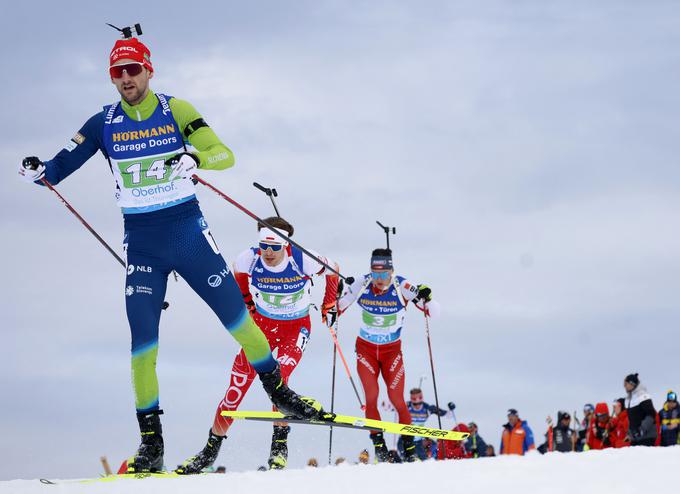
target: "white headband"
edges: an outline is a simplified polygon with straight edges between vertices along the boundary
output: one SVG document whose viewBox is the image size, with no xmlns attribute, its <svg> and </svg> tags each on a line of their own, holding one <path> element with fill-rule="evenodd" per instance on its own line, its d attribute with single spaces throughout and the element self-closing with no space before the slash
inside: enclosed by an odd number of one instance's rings
<svg viewBox="0 0 680 494">
<path fill-rule="evenodd" d="M 289 243 L 279 235 L 270 229 L 265 227 L 259 231 L 259 238 L 261 242 L 273 243 L 285 245 Z"/>
</svg>

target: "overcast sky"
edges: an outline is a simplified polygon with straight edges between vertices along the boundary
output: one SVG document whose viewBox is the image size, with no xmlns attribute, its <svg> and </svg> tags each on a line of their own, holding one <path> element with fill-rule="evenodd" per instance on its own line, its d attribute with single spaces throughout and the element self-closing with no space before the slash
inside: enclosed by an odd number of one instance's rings
<svg viewBox="0 0 680 494">
<path fill-rule="evenodd" d="M 83 6 L 82 2 L 12 3 L 0 19 L 2 107 L 0 156 L 5 174 L 0 183 L 1 254 L 5 264 L 0 304 L 3 334 L 0 363 L 0 479 L 98 475 L 100 455 L 106 455 L 115 468 L 138 447 L 138 436 L 129 371 L 129 333 L 124 308 L 124 271 L 48 191 L 22 183 L 15 172 L 24 155 L 51 158 L 92 114 L 118 97 L 107 76 L 108 54 L 118 35 L 103 23 L 123 25 L 141 21 L 156 71 L 152 89 L 191 101 L 237 157 L 237 167 L 228 171 L 201 175 L 262 216 L 273 212 L 265 196 L 251 186 L 253 180 L 278 189 L 280 212 L 295 224 L 297 240 L 339 262 L 344 274 L 365 274 L 371 250 L 385 241 L 374 220 L 398 227 L 392 242 L 397 272 L 414 281 L 429 283 L 444 312 L 431 328 L 440 402 L 456 401 L 458 420 L 478 422 L 481 435 L 497 447 L 507 408 L 514 407 L 542 436 L 547 415 L 622 396 L 622 379 L 636 370 L 660 407 L 667 389 L 680 387 L 677 363 L 680 283 L 679 182 L 680 4 L 670 1 L 536 1 L 439 2 L 373 1 L 209 2 L 193 8 L 127 1 Z M 159 370 L 166 442 L 166 465 L 172 467 L 203 446 L 237 346 L 206 306 L 181 282 L 170 281 L 167 298 L 172 306 L 162 317 Z M 123 221 L 113 199 L 113 183 L 105 160 L 99 154 L 58 188 L 119 252 Z M 223 253 L 230 258 L 256 242 L 254 222 L 203 188 L 198 191 L 203 210 Z M 332 341 L 315 313 L 312 340 L 291 382 L 292 388 L 330 402 Z M 234 425 L 218 462 L 233 470 L 253 469 L 267 461 L 271 428 L 265 424 Z M 427 400 L 434 401 L 422 315 L 411 313 L 403 336 L 408 389 L 422 381 Z M 310 456 L 327 459 L 327 430 L 300 426 L 290 435 L 290 464 L 301 467 Z M 334 454 L 354 458 L 370 444 L 364 432 L 337 431 Z M 355 307 L 340 321 L 341 345 L 351 361 L 360 314 Z M 349 382 L 339 368 L 336 411 L 360 414 Z M 256 383 L 242 409 L 265 409 L 268 401 Z"/>
</svg>

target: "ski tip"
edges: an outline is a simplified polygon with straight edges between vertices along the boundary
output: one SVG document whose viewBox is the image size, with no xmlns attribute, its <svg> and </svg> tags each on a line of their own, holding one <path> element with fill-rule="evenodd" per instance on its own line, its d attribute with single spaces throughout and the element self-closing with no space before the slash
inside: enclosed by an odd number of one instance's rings
<svg viewBox="0 0 680 494">
<path fill-rule="evenodd" d="M 42 484 L 51 485 L 56 485 L 56 483 L 47 479 L 41 478 L 39 480 Z"/>
</svg>

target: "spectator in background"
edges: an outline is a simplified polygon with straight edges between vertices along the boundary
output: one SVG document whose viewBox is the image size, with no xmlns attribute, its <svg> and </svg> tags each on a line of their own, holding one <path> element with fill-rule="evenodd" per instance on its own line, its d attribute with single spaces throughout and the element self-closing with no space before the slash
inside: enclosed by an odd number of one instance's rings
<svg viewBox="0 0 680 494">
<path fill-rule="evenodd" d="M 557 424 L 553 426 L 552 419 L 548 417 L 550 426 L 546 435 L 546 442 L 538 448 L 539 452 L 544 453 L 552 451 L 565 452 L 570 452 L 575 450 L 576 440 L 576 432 L 570 427 L 571 417 L 569 413 L 564 411 L 558 411 L 557 418 Z"/>
<path fill-rule="evenodd" d="M 591 420 L 594 416 L 594 406 L 589 403 L 584 405 L 583 411 L 584 417 L 580 424 L 580 429 L 579 427 L 578 434 L 577 451 L 583 451 L 585 447 L 587 442 L 586 437 L 587 432 L 589 429 Z"/>
<path fill-rule="evenodd" d="M 472 454 L 465 447 L 467 441 L 446 440 L 442 440 L 441 445 L 439 449 L 437 459 L 456 459 L 471 458 Z M 466 433 L 470 432 L 467 426 L 463 423 L 456 425 L 453 429 L 453 431 Z"/>
<path fill-rule="evenodd" d="M 504 426 L 500 448 L 500 454 L 510 454 L 523 455 L 527 452 L 535 449 L 533 433 L 526 421 L 522 421 L 519 417 L 516 409 L 508 409 L 508 422 Z"/>
<path fill-rule="evenodd" d="M 424 402 L 423 391 L 419 388 L 414 388 L 410 390 L 410 400 L 406 404 L 414 426 L 425 426 L 426 422 L 431 415 L 442 416 L 449 414 L 447 410 L 441 409 L 436 406 Z M 414 436 L 413 440 L 417 457 L 422 461 L 426 460 L 431 457 L 437 457 L 437 443 L 433 441 L 428 442 L 430 449 L 425 448 L 426 444 L 422 436 Z M 398 441 L 398 451 L 403 454 L 403 439 L 401 436 Z"/>
<path fill-rule="evenodd" d="M 672 390 L 667 393 L 666 401 L 663 407 L 659 412 L 659 414 L 661 425 L 661 446 L 671 446 L 680 444 L 679 440 L 680 414 L 680 408 L 678 405 L 677 394 Z"/>
<path fill-rule="evenodd" d="M 361 464 L 369 464 L 369 459 L 370 459 L 368 451 L 365 449 L 360 452 L 358 459 L 360 465 Z"/>
<path fill-rule="evenodd" d="M 494 446 L 490 444 L 488 444 L 486 450 L 486 457 L 494 457 L 496 456 Z"/>
<path fill-rule="evenodd" d="M 343 457 L 338 457 L 335 461 L 335 466 L 338 466 L 345 463 L 346 461 L 347 460 Z"/>
<path fill-rule="evenodd" d="M 611 442 L 609 436 L 610 417 L 607 403 L 601 402 L 595 406 L 595 417 L 590 422 L 590 426 L 587 432 L 587 442 L 586 447 L 590 450 L 600 450 L 611 447 Z"/>
<path fill-rule="evenodd" d="M 620 398 L 613 402 L 613 412 L 610 420 L 609 433 L 611 444 L 613 448 L 620 448 L 630 446 L 628 435 L 628 416 L 625 407 L 625 402 L 624 398 Z"/>
<path fill-rule="evenodd" d="M 624 388 L 627 393 L 626 401 L 629 423 L 629 432 L 630 442 L 632 446 L 654 446 L 657 438 L 656 420 L 657 414 L 652 401 L 651 397 L 648 393 L 646 387 L 641 384 L 637 373 L 627 375 L 624 381 Z"/>
<path fill-rule="evenodd" d="M 478 435 L 478 428 L 475 422 L 470 422 L 467 426 L 469 430 L 470 435 L 465 443 L 465 448 L 468 453 L 474 458 L 482 457 L 486 456 L 487 445 L 483 439 Z"/>
<path fill-rule="evenodd" d="M 316 458 L 310 458 L 307 463 L 307 466 L 310 467 L 314 467 L 314 468 L 318 467 L 318 462 Z"/>
</svg>

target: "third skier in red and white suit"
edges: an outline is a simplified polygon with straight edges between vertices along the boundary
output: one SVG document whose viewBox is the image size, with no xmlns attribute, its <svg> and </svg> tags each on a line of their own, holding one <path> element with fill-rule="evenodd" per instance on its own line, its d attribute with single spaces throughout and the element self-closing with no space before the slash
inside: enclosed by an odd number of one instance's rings
<svg viewBox="0 0 680 494">
<path fill-rule="evenodd" d="M 339 278 L 320 263 L 306 255 L 262 224 L 258 224 L 259 236 L 259 245 L 242 252 L 234 261 L 234 275 L 253 319 L 268 339 L 272 353 L 280 364 L 282 378 L 285 383 L 300 361 L 311 333 L 311 323 L 309 313 L 311 302 L 311 277 L 324 275 L 326 282 L 322 311 L 322 320 L 327 324 L 332 324 L 337 314 L 336 305 Z M 206 446 L 198 455 L 191 457 L 177 471 L 183 473 L 198 473 L 214 462 L 233 419 L 221 416 L 221 411 L 237 410 L 257 374 L 241 349 L 233 363 L 229 385 L 223 398 L 218 407 Z M 285 468 L 287 461 L 287 436 L 290 429 L 283 421 L 274 425 L 269 466 L 273 469 Z M 295 230 L 287 221 L 277 216 L 264 220 L 275 228 L 291 236 Z M 340 267 L 332 261 L 311 251 L 322 261 L 338 271 Z"/>
</svg>

